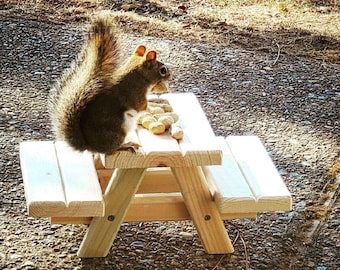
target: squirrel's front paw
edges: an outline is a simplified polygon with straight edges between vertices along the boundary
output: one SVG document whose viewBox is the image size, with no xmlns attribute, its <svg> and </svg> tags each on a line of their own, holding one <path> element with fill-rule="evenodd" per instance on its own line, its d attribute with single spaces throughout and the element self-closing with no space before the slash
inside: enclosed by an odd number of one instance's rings
<svg viewBox="0 0 340 270">
<path fill-rule="evenodd" d="M 134 153 L 138 152 L 137 151 L 141 146 L 140 144 L 132 141 L 128 141 L 128 142 L 123 143 L 119 149 L 117 150 L 124 151 L 129 151 Z"/>
</svg>

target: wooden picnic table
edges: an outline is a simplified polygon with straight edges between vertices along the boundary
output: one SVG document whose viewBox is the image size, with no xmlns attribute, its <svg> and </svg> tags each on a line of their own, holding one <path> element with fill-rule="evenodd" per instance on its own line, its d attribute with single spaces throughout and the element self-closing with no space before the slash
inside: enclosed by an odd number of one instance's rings
<svg viewBox="0 0 340 270">
<path fill-rule="evenodd" d="M 51 223 L 71 224 L 84 223 L 90 225 L 78 251 L 79 257 L 106 257 L 122 223 L 132 221 L 192 220 L 197 230 L 206 252 L 212 254 L 220 254 L 233 252 L 233 247 L 223 221 L 236 218 L 255 218 L 258 212 L 277 211 L 286 211 L 291 209 L 291 196 L 262 143 L 256 136 L 230 136 L 226 138 L 216 137 L 195 95 L 190 93 L 165 94 L 160 97 L 167 99 L 175 112 L 179 115 L 180 123 L 185 135 L 182 140 L 175 140 L 167 133 L 160 135 L 155 135 L 140 126 L 131 136 L 140 143 L 141 147 L 136 153 L 121 150 L 113 155 L 102 155 L 94 160 L 92 154 L 87 152 L 80 153 L 73 150 L 63 142 L 41 141 L 24 142 L 20 144 L 20 159 L 24 183 L 28 214 L 37 217 L 51 217 Z"/>
</svg>

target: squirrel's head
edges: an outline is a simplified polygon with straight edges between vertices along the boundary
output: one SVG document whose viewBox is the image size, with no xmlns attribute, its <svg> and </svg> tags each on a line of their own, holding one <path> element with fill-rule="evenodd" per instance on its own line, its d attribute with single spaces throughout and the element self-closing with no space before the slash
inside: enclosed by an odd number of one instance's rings
<svg viewBox="0 0 340 270">
<path fill-rule="evenodd" d="M 145 45 L 138 45 L 134 52 L 125 65 L 122 69 L 125 73 L 126 70 L 131 70 L 136 68 L 140 70 L 141 74 L 150 84 L 148 92 L 159 93 L 163 93 L 168 91 L 168 82 L 171 78 L 170 72 L 167 66 L 157 60 L 157 54 L 155 50 L 151 50 L 147 52 Z"/>
<path fill-rule="evenodd" d="M 145 54 L 145 59 L 142 65 L 143 65 L 144 76 L 150 81 L 152 85 L 151 92 L 158 93 L 163 93 L 168 91 L 168 82 L 171 78 L 171 74 L 169 70 L 166 65 L 165 65 L 156 59 L 157 55 L 156 51 L 152 50 Z"/>
</svg>

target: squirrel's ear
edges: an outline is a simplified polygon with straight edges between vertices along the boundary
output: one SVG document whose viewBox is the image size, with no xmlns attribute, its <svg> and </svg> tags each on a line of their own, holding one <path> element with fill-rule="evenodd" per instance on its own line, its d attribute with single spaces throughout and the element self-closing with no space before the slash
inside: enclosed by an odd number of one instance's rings
<svg viewBox="0 0 340 270">
<path fill-rule="evenodd" d="M 136 54 L 139 56 L 143 56 L 144 55 L 146 51 L 146 47 L 144 45 L 140 45 L 136 48 L 135 53 Z"/>
<path fill-rule="evenodd" d="M 146 61 L 156 60 L 156 51 L 152 50 L 148 52 L 146 56 Z"/>
</svg>

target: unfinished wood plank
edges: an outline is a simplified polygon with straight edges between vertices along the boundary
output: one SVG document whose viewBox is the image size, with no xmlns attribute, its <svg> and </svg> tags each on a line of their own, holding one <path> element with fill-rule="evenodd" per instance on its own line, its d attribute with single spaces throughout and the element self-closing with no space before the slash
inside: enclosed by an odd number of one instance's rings
<svg viewBox="0 0 340 270">
<path fill-rule="evenodd" d="M 156 193 L 154 201 L 150 201 L 146 204 L 139 200 L 133 200 L 129 209 L 125 217 L 124 222 L 161 221 L 176 221 L 191 220 L 190 215 L 182 198 L 176 195 L 173 195 L 173 198 L 169 198 L 169 202 L 160 204 L 156 203 L 158 199 Z M 92 220 L 92 217 L 51 217 L 50 220 L 51 224 L 90 224 Z M 222 220 L 228 220 L 246 218 L 256 218 L 257 213 L 221 213 L 220 215 Z M 147 212 L 142 211 L 143 207 L 147 208 Z"/>
<path fill-rule="evenodd" d="M 286 211 L 291 210 L 292 204 L 291 195 L 275 167 L 275 166 L 258 137 L 254 136 L 228 136 L 226 139 L 227 143 L 230 148 L 232 153 L 249 185 L 251 190 L 257 201 L 257 206 L 256 208 L 257 212 L 266 211 Z"/>
<path fill-rule="evenodd" d="M 140 149 L 134 153 L 130 151 L 118 151 L 111 155 L 101 154 L 100 156 L 102 163 L 105 168 L 140 168 L 144 167 L 146 168 L 148 164 L 145 164 L 145 154 L 141 147 Z"/>
<path fill-rule="evenodd" d="M 142 168 L 161 167 L 182 166 L 184 160 L 182 153 L 176 140 L 171 137 L 168 132 L 160 135 L 155 135 L 141 126 L 137 126 L 137 134 L 141 147 L 136 153 L 134 153 L 127 151 L 119 151 L 111 155 L 102 155 L 102 161 L 106 169 L 107 168 Z"/>
<path fill-rule="evenodd" d="M 152 193 L 162 193 L 179 192 L 180 190 L 175 178 L 171 172 L 170 168 L 166 167 L 160 168 L 151 168 L 147 169 L 143 180 L 138 190 L 137 189 L 137 194 Z M 102 189 L 104 192 L 106 188 L 113 172 L 113 169 L 97 169 L 97 172 Z"/>
<path fill-rule="evenodd" d="M 200 167 L 181 167 L 177 168 L 171 168 L 179 184 L 185 203 L 197 230 L 206 252 L 213 254 L 220 254 L 233 252 L 233 247 L 225 228 L 216 205 L 213 201 L 203 173 Z"/>
<path fill-rule="evenodd" d="M 66 209 L 66 203 L 61 178 L 59 174 L 59 169 L 57 159 L 53 142 L 47 141 L 42 141 L 36 142 L 30 141 L 32 142 L 22 142 L 20 145 L 20 159 L 21 167 L 25 190 L 26 199 L 28 210 L 28 215 L 36 217 L 47 217 L 57 215 Z"/>
<path fill-rule="evenodd" d="M 86 224 L 86 225 L 90 224 L 93 218 L 94 217 L 50 217 L 50 223 L 53 224 Z"/>
<path fill-rule="evenodd" d="M 108 254 L 109 250 L 124 219 L 129 208 L 129 206 L 140 184 L 145 172 L 145 168 L 141 168 L 137 169 L 116 169 L 104 194 L 105 208 L 105 217 L 97 217 L 93 218 L 86 234 L 81 244 L 78 254 L 79 257 L 104 257 Z"/>
<path fill-rule="evenodd" d="M 165 193 L 180 192 L 180 189 L 176 180 L 170 168 L 149 168 L 146 172 L 145 176 L 136 194 L 153 193 Z"/>
<path fill-rule="evenodd" d="M 125 222 L 138 221 L 171 221 L 186 220 L 191 218 L 186 207 L 183 200 L 181 193 L 175 192 L 173 193 L 163 193 L 141 194 L 136 194 L 133 200 L 130 208 L 125 218 Z"/>
<path fill-rule="evenodd" d="M 102 197 L 102 193 L 95 168 L 92 155 L 88 152 L 79 152 L 74 150 L 64 142 L 58 141 L 55 145 L 59 165 L 60 173 L 62 177 L 63 184 L 67 207 L 61 216 L 104 216 L 104 202 Z"/>
<path fill-rule="evenodd" d="M 179 141 L 180 148 L 185 159 L 185 166 L 217 165 L 221 164 L 222 160 L 222 152 L 216 140 L 216 138 L 204 113 L 195 95 L 191 93 L 183 93 L 179 94 L 165 94 L 160 97 L 168 100 L 173 109 L 180 117 L 179 121 L 184 133 L 183 139 Z"/>
<path fill-rule="evenodd" d="M 170 136 L 169 131 L 168 131 L 163 134 L 159 135 L 154 135 L 148 130 L 142 127 L 138 127 L 137 132 L 140 141 L 147 160 L 149 165 L 151 165 L 147 167 L 174 167 L 183 166 L 184 160 L 181 150 L 176 140 Z"/>
<path fill-rule="evenodd" d="M 178 221 L 191 220 L 190 214 L 186 209 L 185 203 L 178 203 L 178 207 L 172 204 L 165 205 L 165 208 L 172 210 L 168 214 L 164 213 L 156 218 L 155 220 L 153 216 L 145 215 L 139 212 L 139 206 L 132 204 L 123 222 L 139 222 L 146 221 L 144 222 L 161 221 L 167 221 L 171 220 L 174 221 Z M 50 217 L 50 224 L 90 224 L 93 218 L 91 217 Z M 222 220 L 229 220 L 246 218 L 250 219 L 254 219 L 257 217 L 257 213 L 221 213 L 220 215 Z M 155 209 L 157 213 L 159 208 L 164 207 L 153 204 L 151 209 Z M 173 211 L 173 207 L 176 207 L 176 211 Z"/>
<path fill-rule="evenodd" d="M 96 169 L 97 174 L 100 186 L 101 186 L 102 193 L 104 193 L 106 188 L 108 185 L 110 179 L 113 173 L 114 169 L 110 169 L 100 168 L 101 169 Z"/>
<path fill-rule="evenodd" d="M 181 193 L 176 192 L 172 193 L 164 193 L 142 194 L 136 194 L 133 199 L 130 206 L 128 211 L 124 219 L 124 222 L 147 221 L 167 221 L 174 220 L 172 221 L 186 220 L 190 219 L 190 216 L 185 205 Z M 51 217 L 51 223 L 58 224 L 68 224 L 73 222 L 77 224 L 89 224 L 92 218 L 61 217 Z"/>
<path fill-rule="evenodd" d="M 210 185 L 213 189 L 214 199 L 221 213 L 243 213 L 256 212 L 256 201 L 254 196 L 240 170 L 223 137 L 219 137 L 218 141 L 223 152 L 223 165 L 206 166 L 203 170 Z"/>
</svg>

